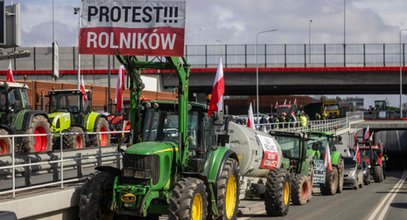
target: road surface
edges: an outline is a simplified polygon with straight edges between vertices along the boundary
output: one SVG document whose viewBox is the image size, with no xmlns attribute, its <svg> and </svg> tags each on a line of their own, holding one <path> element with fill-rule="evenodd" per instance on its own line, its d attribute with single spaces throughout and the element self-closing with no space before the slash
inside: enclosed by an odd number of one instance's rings
<svg viewBox="0 0 407 220">
<path fill-rule="evenodd" d="M 355 190 L 351 189 L 344 190 L 341 194 L 337 194 L 332 196 L 323 196 L 315 193 L 308 204 L 301 206 L 291 206 L 288 215 L 284 217 L 272 217 L 272 219 L 279 219 L 323 220 L 325 219 L 329 220 L 364 219 L 369 220 L 384 219 L 388 220 L 407 219 L 407 185 L 404 181 L 407 175 L 407 171 L 395 171 L 389 173 L 385 181 L 381 183 L 372 183 L 367 186 L 364 185 L 362 189 Z M 247 220 L 245 219 L 256 220 L 271 219 L 271 218 L 265 215 L 264 206 L 263 202 L 259 201 L 241 201 L 240 210 L 243 213 L 237 218 L 240 220 Z"/>
</svg>

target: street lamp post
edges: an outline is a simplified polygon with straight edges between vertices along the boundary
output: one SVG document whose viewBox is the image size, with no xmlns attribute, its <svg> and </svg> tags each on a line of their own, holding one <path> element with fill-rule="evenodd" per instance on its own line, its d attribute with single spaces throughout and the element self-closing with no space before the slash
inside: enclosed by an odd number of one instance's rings
<svg viewBox="0 0 407 220">
<path fill-rule="evenodd" d="M 344 66 L 346 66 L 346 0 L 344 0 L 343 3 L 344 10 L 343 11 L 343 20 L 344 18 L 343 24 L 344 22 L 343 27 L 343 50 L 344 50 L 343 52 Z"/>
<path fill-rule="evenodd" d="M 400 50 L 399 54 L 400 58 L 400 118 L 404 117 L 403 116 L 403 112 L 402 99 L 402 91 L 403 83 L 402 68 L 403 64 L 402 59 L 402 42 L 401 44 L 402 33 L 403 31 L 407 31 L 407 27 L 406 29 L 400 29 L 399 34 L 399 42 Z"/>
<path fill-rule="evenodd" d="M 258 39 L 259 35 L 264 33 L 273 32 L 277 31 L 277 29 L 271 29 L 269 30 L 261 31 L 256 34 L 255 54 L 256 60 L 256 115 L 258 120 L 259 118 L 259 83 L 258 60 L 258 53 L 257 49 L 258 45 Z"/>
<path fill-rule="evenodd" d="M 309 22 L 309 47 L 308 45 L 309 49 L 309 65 L 311 65 L 311 29 L 312 19 L 310 19 Z"/>
<path fill-rule="evenodd" d="M 78 15 L 78 70 L 77 77 L 78 83 L 77 87 L 79 91 L 80 88 L 81 82 L 81 57 L 79 51 L 80 35 L 80 9 L 79 7 L 75 7 L 74 10 L 74 14 L 77 15 Z"/>
</svg>

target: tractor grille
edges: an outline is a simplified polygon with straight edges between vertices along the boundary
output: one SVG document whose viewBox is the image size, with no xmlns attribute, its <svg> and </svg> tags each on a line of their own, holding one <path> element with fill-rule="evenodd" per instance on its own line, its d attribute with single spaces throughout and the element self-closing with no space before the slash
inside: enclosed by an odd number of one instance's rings
<svg viewBox="0 0 407 220">
<path fill-rule="evenodd" d="M 160 172 L 160 164 L 159 157 L 156 155 L 151 155 L 147 156 L 141 155 L 134 155 L 128 154 L 124 156 L 123 163 L 123 167 L 126 168 L 131 168 L 135 170 L 150 171 L 151 173 L 151 177 L 153 185 L 157 184 L 159 180 Z M 135 178 L 124 178 L 123 180 L 126 182 L 133 184 L 146 184 L 149 182 Z"/>
</svg>

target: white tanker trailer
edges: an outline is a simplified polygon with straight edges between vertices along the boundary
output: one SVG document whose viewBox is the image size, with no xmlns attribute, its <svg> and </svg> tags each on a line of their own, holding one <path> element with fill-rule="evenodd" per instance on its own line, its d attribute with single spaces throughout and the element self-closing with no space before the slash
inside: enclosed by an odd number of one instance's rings
<svg viewBox="0 0 407 220">
<path fill-rule="evenodd" d="M 283 156 L 281 148 L 276 139 L 266 133 L 249 128 L 230 121 L 228 131 L 230 137 L 228 147 L 238 154 L 239 161 L 240 173 L 242 185 L 241 186 L 240 199 L 247 198 L 264 198 L 267 216 L 283 216 L 288 213 L 291 189 L 290 174 L 285 170 L 281 169 L 283 160 Z"/>
</svg>

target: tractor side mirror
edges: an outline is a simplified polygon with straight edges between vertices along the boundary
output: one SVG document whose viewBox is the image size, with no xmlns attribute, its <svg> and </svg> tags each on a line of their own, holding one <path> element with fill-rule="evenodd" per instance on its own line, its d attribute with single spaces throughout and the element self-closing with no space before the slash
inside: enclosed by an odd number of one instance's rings
<svg viewBox="0 0 407 220">
<path fill-rule="evenodd" d="M 91 101 L 92 101 L 92 93 L 90 92 L 88 92 L 87 95 L 88 100 Z"/>
</svg>

